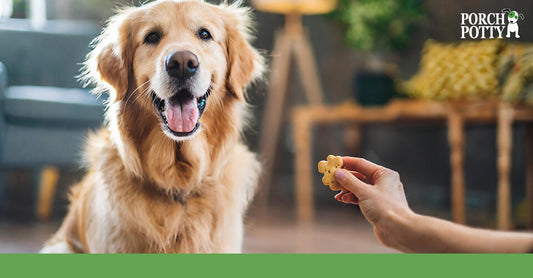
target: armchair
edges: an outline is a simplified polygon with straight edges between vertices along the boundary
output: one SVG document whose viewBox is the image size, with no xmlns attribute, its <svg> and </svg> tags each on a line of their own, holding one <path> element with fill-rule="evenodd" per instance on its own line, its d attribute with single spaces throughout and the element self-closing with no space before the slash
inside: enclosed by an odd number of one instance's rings
<svg viewBox="0 0 533 278">
<path fill-rule="evenodd" d="M 75 166 L 80 162 L 83 141 L 88 131 L 99 127 L 102 123 L 104 110 L 103 101 L 90 94 L 88 89 L 82 89 L 74 78 L 78 73 L 78 64 L 88 51 L 88 46 L 94 34 L 87 34 L 42 32 L 27 30 L 2 29 L 0 25 L 0 41 L 5 42 L 0 44 L 0 171 L 7 175 L 14 168 L 41 169 L 37 208 L 37 214 L 41 220 L 49 217 L 60 169 Z M 0 191 L 4 185 L 0 178 Z M 3 179 L 5 184 L 8 179 Z"/>
</svg>

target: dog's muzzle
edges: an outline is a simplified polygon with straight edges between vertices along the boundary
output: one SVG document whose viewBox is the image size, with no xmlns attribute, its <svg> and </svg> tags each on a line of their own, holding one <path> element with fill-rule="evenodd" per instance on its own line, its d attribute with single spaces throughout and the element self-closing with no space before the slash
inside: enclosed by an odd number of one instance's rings
<svg viewBox="0 0 533 278">
<path fill-rule="evenodd" d="M 195 82 L 199 71 L 200 63 L 197 56 L 190 51 L 178 51 L 169 54 L 165 57 L 164 64 L 164 68 L 168 76 L 169 88 L 171 92 L 170 97 L 166 98 L 160 98 L 154 91 L 152 95 L 153 102 L 161 118 L 167 132 L 178 138 L 192 136 L 200 127 L 200 119 L 205 109 L 207 100 L 210 93 L 210 88 L 199 97 L 199 92 L 193 91 L 195 87 L 193 82 Z"/>
</svg>

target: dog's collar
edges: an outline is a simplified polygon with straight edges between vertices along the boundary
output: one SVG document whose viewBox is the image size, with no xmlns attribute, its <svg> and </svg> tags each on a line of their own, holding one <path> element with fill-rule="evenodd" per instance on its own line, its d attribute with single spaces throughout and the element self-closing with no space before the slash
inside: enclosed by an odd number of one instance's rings
<svg viewBox="0 0 533 278">
<path fill-rule="evenodd" d="M 172 189 L 168 190 L 162 188 L 156 185 L 151 185 L 153 186 L 150 186 L 153 192 L 160 196 L 164 198 L 169 199 L 174 202 L 182 205 L 186 205 L 188 200 L 192 198 L 196 198 L 200 196 L 200 193 L 193 191 L 188 191 L 176 189 Z"/>
</svg>

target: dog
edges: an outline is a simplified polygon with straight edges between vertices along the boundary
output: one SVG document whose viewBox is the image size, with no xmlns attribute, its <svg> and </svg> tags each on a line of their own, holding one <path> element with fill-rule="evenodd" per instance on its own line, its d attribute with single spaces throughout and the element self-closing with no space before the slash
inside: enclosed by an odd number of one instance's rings
<svg viewBox="0 0 533 278">
<path fill-rule="evenodd" d="M 518 11 L 513 11 L 507 8 L 505 8 L 501 10 L 503 11 L 501 12 L 507 13 L 508 22 L 509 22 L 507 26 L 507 31 L 506 38 L 511 38 L 511 33 L 515 32 L 515 38 L 520 38 L 519 33 L 519 27 L 517 22 L 519 18 L 523 20 L 524 19 L 524 15 L 517 12 Z"/>
<path fill-rule="evenodd" d="M 256 157 L 242 142 L 241 134 L 249 116 L 245 96 L 246 86 L 261 78 L 264 67 L 264 57 L 250 45 L 250 10 L 239 3 L 214 5 L 198 0 L 160 0 L 138 7 L 123 8 L 109 20 L 101 34 L 93 43 L 93 50 L 88 54 L 82 77 L 85 83 L 96 83 L 96 93 L 109 93 L 104 128 L 89 136 L 85 152 L 86 176 L 71 191 L 69 211 L 60 228 L 44 246 L 42 253 L 241 253 L 243 233 L 243 215 L 253 196 L 261 166 Z"/>
</svg>

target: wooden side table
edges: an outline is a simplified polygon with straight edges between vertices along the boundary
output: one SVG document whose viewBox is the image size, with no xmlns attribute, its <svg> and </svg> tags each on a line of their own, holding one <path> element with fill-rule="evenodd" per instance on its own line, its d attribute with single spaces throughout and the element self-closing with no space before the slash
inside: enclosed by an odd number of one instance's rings
<svg viewBox="0 0 533 278">
<path fill-rule="evenodd" d="M 312 221 L 314 216 L 312 172 L 316 164 L 312 159 L 312 139 L 311 130 L 314 124 L 348 123 L 363 124 L 402 121 L 442 120 L 448 124 L 448 136 L 450 147 L 450 159 L 452 174 L 451 184 L 452 196 L 452 211 L 453 221 L 460 223 L 466 223 L 464 179 L 464 129 L 465 123 L 497 123 L 498 137 L 498 209 L 497 216 L 499 229 L 511 229 L 511 222 L 510 177 L 512 138 L 512 123 L 520 121 L 533 123 L 533 108 L 494 101 L 464 102 L 442 102 L 419 100 L 396 100 L 383 107 L 362 107 L 354 103 L 349 103 L 333 106 L 305 106 L 295 107 L 292 111 L 292 119 L 296 153 L 295 166 L 297 217 L 299 223 L 304 223 Z M 527 198 L 529 217 L 529 225 L 533 228 L 533 153 L 532 140 L 528 140 L 527 191 Z M 533 139 L 531 126 L 527 132 Z"/>
</svg>

